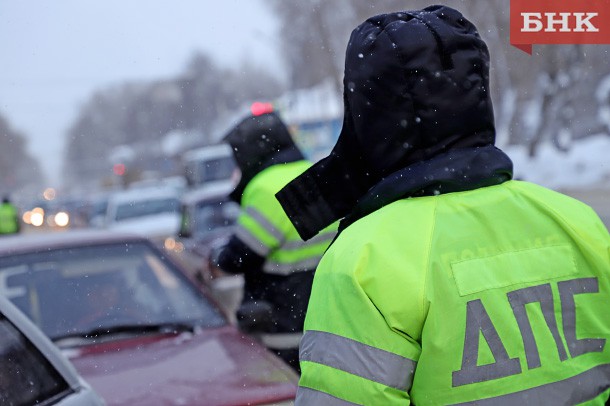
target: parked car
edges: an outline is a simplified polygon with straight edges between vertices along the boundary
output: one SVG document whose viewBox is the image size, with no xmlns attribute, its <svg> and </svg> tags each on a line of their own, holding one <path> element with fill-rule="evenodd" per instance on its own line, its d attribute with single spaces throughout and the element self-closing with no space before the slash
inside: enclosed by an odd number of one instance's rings
<svg viewBox="0 0 610 406">
<path fill-rule="evenodd" d="M 111 194 L 110 192 L 98 192 L 100 193 L 95 193 L 89 197 L 89 201 L 87 213 L 87 223 L 89 227 L 96 228 L 103 228 L 105 223 L 108 204 L 109 199 Z"/>
<path fill-rule="evenodd" d="M 105 401 L 89 386 L 77 372 L 73 366 L 53 344 L 20 310 L 4 297 L 0 296 L 0 405 L 27 405 L 31 404 L 67 406 L 72 405 L 103 406 Z"/>
<path fill-rule="evenodd" d="M 175 235 L 180 226 L 180 195 L 175 188 L 165 187 L 167 188 L 152 188 L 128 190 L 116 192 L 109 197 L 106 211 L 105 228 L 111 230 L 133 232 L 161 242 L 167 237 Z"/>
<path fill-rule="evenodd" d="M 182 163 L 184 167 L 184 174 L 188 187 L 194 189 L 213 183 L 226 181 L 230 180 L 234 173 L 236 166 L 230 145 L 223 143 L 213 145 L 209 145 L 186 152 L 182 158 Z"/>
<path fill-rule="evenodd" d="M 109 405 L 242 405 L 291 404 L 296 392 L 298 378 L 291 368 L 253 339 L 241 333 L 207 294 L 199 288 L 168 255 L 149 240 L 140 236 L 100 230 L 73 230 L 68 232 L 8 237 L 0 240 L 0 294 L 8 298 L 33 320 L 68 357 L 81 374 Z"/>
<path fill-rule="evenodd" d="M 230 182 L 222 182 L 208 185 L 184 194 L 181 200 L 181 226 L 176 237 L 166 240 L 164 248 L 176 251 L 199 283 L 209 288 L 213 296 L 228 312 L 232 320 L 243 296 L 243 290 L 244 280 L 242 275 L 232 275 L 224 273 L 212 264 L 211 259 L 212 252 L 225 244 L 233 231 L 240 209 L 237 203 L 229 199 L 228 194 L 233 190 L 234 184 Z"/>
</svg>

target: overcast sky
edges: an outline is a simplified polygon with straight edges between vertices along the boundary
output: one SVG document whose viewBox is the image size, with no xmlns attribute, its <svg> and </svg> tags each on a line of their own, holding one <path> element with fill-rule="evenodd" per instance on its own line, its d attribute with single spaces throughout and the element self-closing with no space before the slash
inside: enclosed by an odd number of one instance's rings
<svg viewBox="0 0 610 406">
<path fill-rule="evenodd" d="M 63 134 L 76 117 L 79 105 L 87 100 L 94 90 L 130 80 L 170 78 L 182 71 L 193 52 L 199 50 L 211 55 L 222 65 L 228 65 L 246 60 L 275 69 L 281 74 L 281 61 L 273 38 L 277 31 L 277 23 L 264 0 L 101 0 L 18 1 L 0 0 L 0 111 L 14 128 L 27 135 L 31 153 L 40 160 L 51 181 L 57 183 L 64 145 Z"/>
</svg>

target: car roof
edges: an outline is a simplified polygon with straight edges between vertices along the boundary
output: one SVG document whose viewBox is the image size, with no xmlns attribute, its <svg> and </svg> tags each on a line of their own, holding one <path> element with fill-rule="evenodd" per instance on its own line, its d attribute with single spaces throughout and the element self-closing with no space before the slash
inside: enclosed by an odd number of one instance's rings
<svg viewBox="0 0 610 406">
<path fill-rule="evenodd" d="M 125 190 L 113 193 L 109 198 L 109 202 L 117 204 L 120 203 L 138 201 L 142 201 L 161 198 L 174 198 L 178 199 L 180 195 L 178 191 L 174 188 L 165 186 L 166 187 L 156 187 L 138 188 L 129 190 Z"/>
<path fill-rule="evenodd" d="M 234 190 L 234 183 L 228 179 L 223 181 L 219 181 L 211 182 L 185 193 L 181 199 L 183 204 L 190 205 L 201 201 L 226 197 Z"/>
<path fill-rule="evenodd" d="M 196 160 L 211 158 L 216 158 L 227 157 L 232 156 L 232 150 L 229 144 L 225 143 L 221 143 L 219 144 L 206 146 L 191 150 L 184 153 L 183 158 L 185 161 Z"/>
<path fill-rule="evenodd" d="M 63 232 L 46 232 L 23 234 L 8 236 L 0 238 L 0 256 L 41 250 L 80 246 L 85 246 L 111 243 L 134 242 L 144 242 L 149 241 L 144 237 L 131 233 L 105 230 L 91 229 L 84 229 L 82 230 L 67 230 Z"/>
</svg>

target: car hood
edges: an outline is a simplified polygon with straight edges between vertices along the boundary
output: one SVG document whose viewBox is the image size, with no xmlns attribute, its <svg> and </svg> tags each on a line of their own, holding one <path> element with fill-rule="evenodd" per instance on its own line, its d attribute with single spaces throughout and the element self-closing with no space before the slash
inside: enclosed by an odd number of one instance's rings
<svg viewBox="0 0 610 406">
<path fill-rule="evenodd" d="M 144 336 L 139 338 L 116 341 L 72 349 L 66 352 L 76 368 L 87 382 L 104 398 L 108 405 L 253 405 L 266 404 L 294 398 L 298 377 L 291 369 L 251 339 L 244 336 L 231 326 L 217 329 L 206 329 L 199 333 L 189 334 Z"/>
</svg>

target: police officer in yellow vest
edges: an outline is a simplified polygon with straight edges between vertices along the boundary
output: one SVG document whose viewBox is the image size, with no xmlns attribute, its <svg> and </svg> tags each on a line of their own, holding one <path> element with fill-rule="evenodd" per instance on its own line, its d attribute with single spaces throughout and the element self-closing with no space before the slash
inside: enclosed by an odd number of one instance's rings
<svg viewBox="0 0 610 406">
<path fill-rule="evenodd" d="M 345 68 L 345 116 L 342 132 L 332 154 L 307 170 L 276 195 L 304 240 L 312 237 L 326 225 L 342 217 L 338 233 L 316 270 L 300 351 L 302 373 L 296 405 L 436 405 L 459 404 L 494 405 L 537 405 L 606 404 L 610 388 L 610 236 L 591 208 L 573 199 L 530 183 L 512 180 L 512 162 L 494 145 L 495 129 L 488 81 L 489 51 L 472 24 L 456 10 L 443 6 L 432 6 L 422 10 L 387 14 L 370 18 L 353 31 L 347 48 Z"/>
<path fill-rule="evenodd" d="M 231 195 L 232 199 L 240 203 L 241 209 L 235 233 L 218 255 L 217 262 L 220 268 L 231 273 L 243 273 L 246 281 L 244 302 L 238 314 L 241 324 L 256 333 L 263 343 L 298 370 L 298 348 L 313 277 L 317 264 L 336 233 L 336 225 L 323 230 L 317 237 L 304 242 L 284 213 L 274 194 L 286 184 L 311 166 L 294 143 L 288 129 L 275 112 L 265 112 L 247 117 L 225 136 L 225 141 L 231 145 L 236 162 L 241 172 L 241 178 Z M 271 313 L 264 326 L 260 311 L 265 305 Z"/>
<path fill-rule="evenodd" d="M 15 234 L 19 233 L 20 229 L 20 223 L 19 214 L 17 208 L 15 207 L 7 196 L 4 196 L 2 202 L 0 205 L 0 235 L 6 235 Z"/>
</svg>

